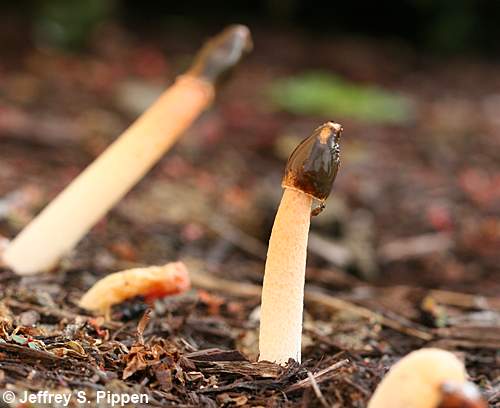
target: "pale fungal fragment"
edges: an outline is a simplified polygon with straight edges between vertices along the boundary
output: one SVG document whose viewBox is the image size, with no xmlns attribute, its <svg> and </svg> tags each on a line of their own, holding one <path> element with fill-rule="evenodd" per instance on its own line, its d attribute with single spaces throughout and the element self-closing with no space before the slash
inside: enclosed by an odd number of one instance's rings
<svg viewBox="0 0 500 408">
<path fill-rule="evenodd" d="M 433 348 L 427 348 L 414 351 L 406 356 L 393 366 L 377 388 L 369 403 L 367 408 L 487 408 L 475 386 L 467 381 L 467 374 L 463 363 L 453 354 L 444 350 Z"/>
<path fill-rule="evenodd" d="M 168 295 L 177 294 L 187 291 L 190 287 L 190 280 L 188 271 L 185 265 L 181 262 L 174 262 L 159 266 L 153 266 L 126 270 L 110 274 L 97 282 L 84 294 L 79 303 L 80 307 L 87 310 L 103 314 L 108 316 L 112 306 L 134 297 L 141 296 L 147 299 L 152 299 Z"/>
<path fill-rule="evenodd" d="M 301 362 L 301 345 L 303 306 L 307 245 L 312 203 L 314 198 L 323 203 L 329 194 L 339 166 L 339 150 L 338 143 L 342 127 L 329 121 L 317 129 L 295 149 L 288 161 L 283 182 L 284 192 L 274 223 L 269 243 L 263 284 L 260 321 L 259 348 L 259 361 L 264 360 L 284 364 L 290 359 Z"/>
<path fill-rule="evenodd" d="M 161 95 L 158 100 L 91 164 L 33 220 L 12 242 L 3 255 L 3 262 L 17 273 L 22 275 L 33 274 L 47 270 L 55 266 L 61 257 L 75 246 L 94 224 L 102 217 L 136 184 L 176 141 L 193 122 L 213 101 L 215 90 L 214 85 L 218 78 L 239 61 L 244 54 L 251 49 L 250 31 L 244 26 L 237 25 L 229 27 L 217 36 L 207 42 L 198 55 L 190 70 L 178 78 L 176 82 Z"/>
</svg>

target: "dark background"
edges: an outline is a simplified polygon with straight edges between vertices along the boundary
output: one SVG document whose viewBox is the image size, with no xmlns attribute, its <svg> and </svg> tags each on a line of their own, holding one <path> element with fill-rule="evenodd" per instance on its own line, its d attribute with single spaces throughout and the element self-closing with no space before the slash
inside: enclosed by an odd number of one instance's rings
<svg viewBox="0 0 500 408">
<path fill-rule="evenodd" d="M 131 27 L 138 27 L 150 29 L 174 25 L 184 27 L 208 27 L 235 22 L 284 29 L 299 30 L 326 35 L 334 34 L 361 35 L 377 38 L 404 40 L 416 48 L 437 53 L 479 53 L 493 57 L 499 50 L 500 19 L 500 3 L 492 0 L 444 0 L 440 1 L 412 0 L 372 2 L 368 1 L 327 1 L 271 0 L 227 2 L 219 0 L 207 2 L 203 1 L 127 1 L 93 0 L 78 2 L 68 2 L 61 0 L 33 1 L 4 1 L 0 2 L 4 16 L 28 19 L 33 23 L 27 26 L 28 30 L 55 22 L 68 29 L 66 38 L 51 39 L 67 44 L 81 45 L 92 26 L 108 18 L 117 19 Z"/>
</svg>

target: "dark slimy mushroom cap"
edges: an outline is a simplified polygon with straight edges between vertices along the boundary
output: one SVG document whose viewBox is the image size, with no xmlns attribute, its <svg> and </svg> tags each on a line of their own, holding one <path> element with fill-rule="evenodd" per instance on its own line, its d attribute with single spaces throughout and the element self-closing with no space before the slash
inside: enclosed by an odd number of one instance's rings
<svg viewBox="0 0 500 408">
<path fill-rule="evenodd" d="M 487 407 L 486 403 L 481 396 L 479 390 L 473 383 L 468 382 L 464 384 L 446 383 L 441 386 L 442 397 L 441 401 L 437 408 L 485 408 Z"/>
<path fill-rule="evenodd" d="M 188 73 L 190 75 L 198 77 L 212 83 L 216 82 L 233 67 L 248 53 L 252 50 L 253 45 L 249 29 L 243 25 L 231 25 L 225 29 L 220 33 L 207 41 L 195 58 L 194 62 Z"/>
<path fill-rule="evenodd" d="M 298 190 L 313 197 L 321 203 L 321 209 L 324 205 L 324 202 L 329 195 L 340 165 L 340 147 L 339 142 L 341 134 L 343 130 L 341 125 L 331 122 L 327 122 L 319 127 L 307 138 L 298 145 L 289 158 L 285 170 L 285 174 L 282 183 L 282 187 Z"/>
</svg>

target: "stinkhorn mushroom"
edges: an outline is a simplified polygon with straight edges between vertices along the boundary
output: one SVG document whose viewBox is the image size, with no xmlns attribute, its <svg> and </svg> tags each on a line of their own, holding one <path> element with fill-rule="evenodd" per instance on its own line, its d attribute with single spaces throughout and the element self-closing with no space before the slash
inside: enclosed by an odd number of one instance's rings
<svg viewBox="0 0 500 408">
<path fill-rule="evenodd" d="M 126 270 L 110 274 L 95 283 L 84 295 L 81 299 L 79 305 L 84 309 L 100 313 L 109 316 L 110 312 L 112 306 L 123 302 L 134 297 L 141 296 L 150 301 L 168 295 L 177 294 L 186 291 L 190 288 L 190 280 L 188 271 L 185 265 L 181 262 L 173 262 L 162 266 L 153 266 Z"/>
<path fill-rule="evenodd" d="M 415 351 L 407 355 L 391 368 L 389 372 L 379 385 L 369 403 L 367 408 L 486 408 L 486 404 L 474 384 L 467 382 L 467 374 L 463 363 L 453 354 L 444 350 L 432 348 L 428 348 Z"/>
<path fill-rule="evenodd" d="M 330 192 L 340 164 L 340 154 L 339 141 L 342 129 L 339 124 L 328 122 L 318 128 L 294 150 L 287 163 L 282 184 L 284 191 L 275 219 L 269 243 L 263 284 L 260 319 L 259 350 L 259 359 L 283 364 L 292 359 L 301 362 L 301 343 L 307 243 L 311 215 L 317 215 L 324 207 L 324 203 Z M 319 201 L 319 206 L 311 212 L 313 200 Z"/>
<path fill-rule="evenodd" d="M 208 41 L 198 54 L 191 68 L 184 74 L 178 77 L 175 83 L 162 94 L 157 101 L 62 192 L 12 241 L 3 255 L 3 262 L 19 274 L 32 274 L 52 268 L 62 256 L 74 247 L 93 225 L 129 191 L 162 156 L 192 123 L 211 103 L 214 97 L 214 86 L 219 78 L 239 61 L 243 55 L 251 49 L 252 45 L 249 31 L 244 25 L 231 26 L 215 37 Z"/>
</svg>

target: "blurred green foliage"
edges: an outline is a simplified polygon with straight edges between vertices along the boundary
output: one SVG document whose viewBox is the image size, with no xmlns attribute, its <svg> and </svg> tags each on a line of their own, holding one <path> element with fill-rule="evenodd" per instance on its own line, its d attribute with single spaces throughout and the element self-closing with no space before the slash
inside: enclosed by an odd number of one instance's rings
<svg viewBox="0 0 500 408">
<path fill-rule="evenodd" d="M 55 47 L 66 48 L 78 48 L 85 44 L 93 30 L 98 24 L 106 19 L 114 3 L 112 0 L 92 0 L 78 1 L 56 0 L 46 0 L 38 2 L 38 12 L 35 21 L 35 34 L 37 42 Z"/>
<path fill-rule="evenodd" d="M 295 114 L 304 115 L 311 115 L 342 116 L 366 122 L 387 123 L 405 123 L 414 115 L 411 101 L 406 97 L 372 86 L 360 85 L 341 78 L 335 75 L 324 72 L 309 72 L 301 75 L 276 81 L 270 86 L 269 95 L 273 104 L 282 109 Z"/>
</svg>

